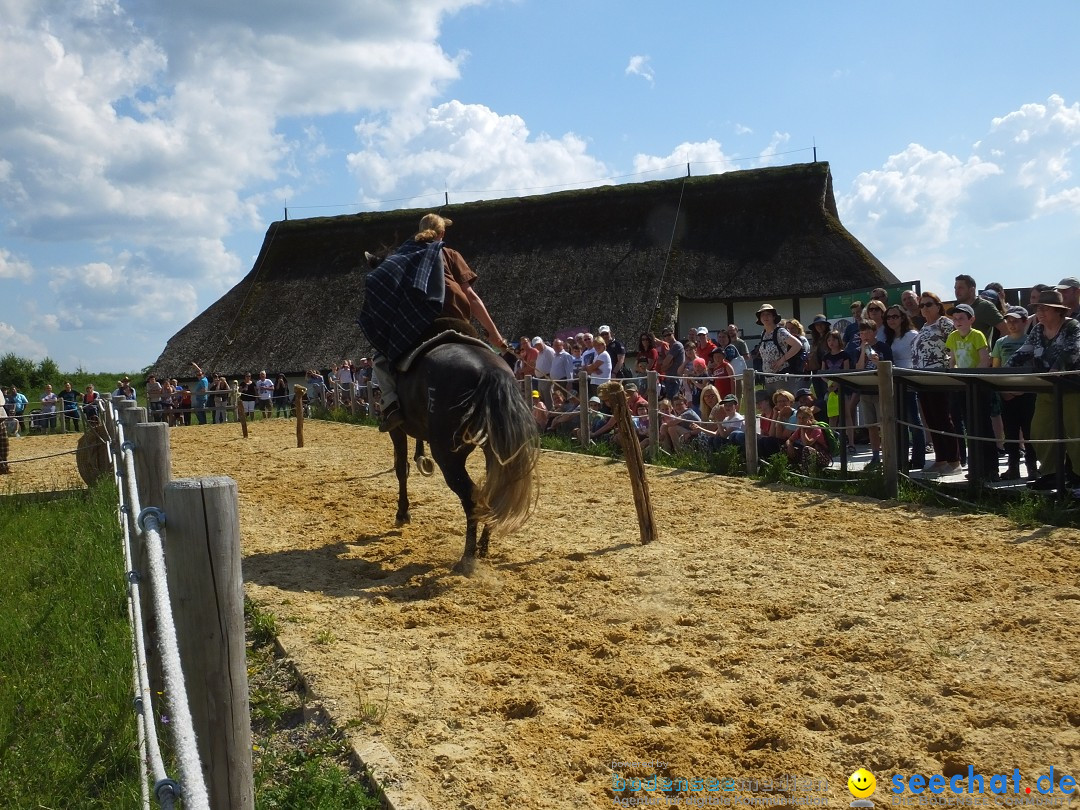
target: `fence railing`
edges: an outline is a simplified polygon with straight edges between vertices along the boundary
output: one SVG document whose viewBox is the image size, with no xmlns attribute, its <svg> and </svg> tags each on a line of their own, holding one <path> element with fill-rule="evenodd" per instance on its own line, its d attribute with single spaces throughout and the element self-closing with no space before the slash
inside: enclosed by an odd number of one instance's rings
<svg viewBox="0 0 1080 810">
<path fill-rule="evenodd" d="M 112 401 L 104 396 L 100 413 L 119 490 L 118 509 L 123 532 L 134 667 L 135 699 L 143 773 L 153 781 L 153 793 L 161 807 L 172 808 L 179 797 L 184 808 L 254 808 L 250 717 L 248 698 L 237 488 L 232 478 L 216 477 L 172 480 L 167 424 L 146 422 L 146 410 L 129 400 Z M 158 722 L 163 723 L 170 734 L 180 778 L 169 778 L 158 743 Z M 149 807 L 149 790 L 144 779 L 142 793 L 143 807 Z"/>
<path fill-rule="evenodd" d="M 876 370 L 804 374 L 760 374 L 750 367 L 734 380 L 740 384 L 740 411 L 745 417 L 744 451 L 748 473 L 756 476 L 764 459 L 759 458 L 758 419 L 755 394 L 760 379 L 784 380 L 792 390 L 811 385 L 814 379 L 836 383 L 842 388 L 839 422 L 834 428 L 841 438 L 855 425 L 848 425 L 843 393 L 864 393 L 879 397 L 878 421 L 856 425 L 880 429 L 881 465 L 886 497 L 896 497 L 903 472 L 904 431 L 915 429 L 931 434 L 952 436 L 971 443 L 972 462 L 968 471 L 972 488 L 986 484 L 984 459 L 990 452 L 996 454 L 997 436 L 980 435 L 970 430 L 965 434 L 947 433 L 905 420 L 904 400 L 908 391 L 960 391 L 966 393 L 967 424 L 974 426 L 988 420 L 989 392 L 1024 392 L 1053 396 L 1054 429 L 1050 438 L 1035 440 L 1030 435 L 1018 440 L 1006 439 L 1005 443 L 1055 444 L 1058 490 L 1064 486 L 1066 444 L 1063 417 L 1064 393 L 1080 391 L 1080 372 L 1029 373 L 1023 369 L 972 369 L 922 370 L 896 367 L 890 362 L 880 362 Z M 575 380 L 554 381 L 579 399 L 576 435 L 583 448 L 591 444 L 590 423 L 597 413 L 588 406 L 589 394 L 596 389 L 582 370 Z M 647 459 L 654 460 L 659 449 L 659 375 L 652 370 L 644 376 L 649 424 Z M 842 476 L 848 473 L 848 442 L 841 440 L 839 458 Z M 531 399 L 531 391 L 553 381 L 524 378 L 523 391 Z M 712 382 L 710 377 L 681 377 L 670 375 L 666 378 L 694 384 Z"/>
</svg>

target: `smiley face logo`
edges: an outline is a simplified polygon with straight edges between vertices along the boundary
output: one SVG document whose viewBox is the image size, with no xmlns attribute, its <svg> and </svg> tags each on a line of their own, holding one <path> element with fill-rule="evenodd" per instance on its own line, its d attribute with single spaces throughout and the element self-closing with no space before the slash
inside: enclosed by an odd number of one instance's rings
<svg viewBox="0 0 1080 810">
<path fill-rule="evenodd" d="M 858 799 L 864 799 L 869 797 L 876 791 L 876 779 L 872 773 L 864 768 L 860 768 L 849 776 L 848 783 L 849 790 L 854 797 Z"/>
</svg>

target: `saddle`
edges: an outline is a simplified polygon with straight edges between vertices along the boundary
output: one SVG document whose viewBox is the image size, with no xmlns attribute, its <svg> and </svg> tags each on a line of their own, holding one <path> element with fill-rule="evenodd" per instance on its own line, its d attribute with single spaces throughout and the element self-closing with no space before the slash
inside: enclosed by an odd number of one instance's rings
<svg viewBox="0 0 1080 810">
<path fill-rule="evenodd" d="M 468 323 L 457 321 L 452 325 L 456 327 L 465 326 L 469 328 L 469 332 L 463 331 L 459 328 L 442 328 L 433 335 L 427 338 L 407 353 L 396 363 L 394 368 L 396 373 L 406 372 L 417 359 L 435 347 L 447 343 L 456 343 L 476 345 L 491 351 L 491 347 L 477 336 L 475 331 Z M 449 321 L 454 319 L 439 319 Z M 437 322 L 436 326 L 441 326 Z"/>
</svg>

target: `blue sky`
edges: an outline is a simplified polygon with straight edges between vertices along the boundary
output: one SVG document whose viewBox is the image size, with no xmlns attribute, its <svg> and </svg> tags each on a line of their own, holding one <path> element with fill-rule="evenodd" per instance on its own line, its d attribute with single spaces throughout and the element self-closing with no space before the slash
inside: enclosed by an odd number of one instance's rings
<svg viewBox="0 0 1080 810">
<path fill-rule="evenodd" d="M 290 218 L 437 204 L 447 192 L 452 202 L 681 175 L 688 160 L 697 174 L 806 161 L 815 142 L 819 159 L 830 161 L 842 220 L 895 274 L 947 295 L 958 272 L 1019 287 L 1080 273 L 1080 75 L 1073 58 L 1080 8 L 1075 2 L 957 4 L 917 2 L 895 7 L 862 2 L 747 4 L 719 2 L 632 3 L 595 0 L 326 0 L 317 4 L 191 0 L 182 4 L 115 0 L 0 0 L 0 353 L 54 357 L 63 369 L 135 370 L 153 362 L 170 336 L 238 281 L 251 267 L 268 225 L 289 206 Z"/>
</svg>

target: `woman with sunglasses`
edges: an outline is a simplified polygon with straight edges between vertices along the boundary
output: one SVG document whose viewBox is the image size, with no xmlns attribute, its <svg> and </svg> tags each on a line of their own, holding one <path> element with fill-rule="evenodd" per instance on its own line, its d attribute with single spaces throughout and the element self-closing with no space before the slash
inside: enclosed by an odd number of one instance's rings
<svg viewBox="0 0 1080 810">
<path fill-rule="evenodd" d="M 936 475 L 955 473 L 961 469 L 959 443 L 955 435 L 955 429 L 950 413 L 949 392 L 925 389 L 917 396 L 926 425 L 931 431 L 931 439 L 935 453 L 935 463 L 926 469 L 927 473 Z M 945 371 L 948 367 L 947 337 L 955 328 L 947 314 L 939 296 L 931 292 L 923 292 L 920 299 L 920 308 L 926 323 L 919 331 L 912 344 L 912 368 Z"/>
<path fill-rule="evenodd" d="M 885 321 L 886 342 L 891 347 L 894 366 L 901 368 L 912 368 L 912 348 L 918 332 L 911 323 L 905 309 L 898 305 L 892 305 L 886 310 Z M 911 425 L 900 432 L 902 443 L 902 456 L 907 470 L 921 470 L 925 464 L 925 444 L 917 400 L 914 390 L 906 389 L 903 402 L 903 419 Z M 910 460 L 907 458 L 910 445 Z"/>
</svg>

